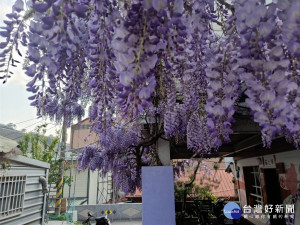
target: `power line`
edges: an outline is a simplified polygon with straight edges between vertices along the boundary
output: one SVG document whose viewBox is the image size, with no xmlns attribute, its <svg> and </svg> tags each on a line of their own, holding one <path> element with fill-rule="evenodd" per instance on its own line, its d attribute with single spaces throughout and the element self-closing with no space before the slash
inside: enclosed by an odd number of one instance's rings
<svg viewBox="0 0 300 225">
<path fill-rule="evenodd" d="M 21 136 L 18 136 L 10 140 L 15 140 L 22 137 L 24 134 L 23 132 Z M 30 127 L 38 123 L 42 122 L 44 121 L 40 121 L 38 122 L 37 122 L 31 125 L 24 128 L 23 129 Z M 33 129 L 26 133 L 30 133 L 34 131 L 35 129 L 36 128 Z M 17 131 L 20 132 L 22 131 Z M 12 133 L 11 132 L 11 134 L 12 134 Z"/>
<path fill-rule="evenodd" d="M 47 131 L 52 129 L 60 125 L 55 125 L 53 126 L 52 127 L 47 129 Z"/>
<path fill-rule="evenodd" d="M 39 121 L 35 123 L 30 125 L 23 128 L 21 129 L 24 129 L 32 126 L 39 123 L 44 122 L 43 120 L 41 121 Z"/>
<path fill-rule="evenodd" d="M 14 123 L 15 125 L 23 123 L 34 120 L 38 119 L 40 118 L 33 118 L 31 119 L 30 119 L 16 123 Z"/>
<path fill-rule="evenodd" d="M 13 135 L 12 134 L 17 132 L 18 133 L 22 133 L 23 136 L 23 132 L 18 130 L 6 128 L 4 127 L 0 127 L 0 129 L 1 129 L 12 131 L 4 136 L 8 137 L 9 135 Z M 43 121 L 39 121 L 37 122 L 32 124 L 22 129 L 24 129 L 30 127 L 38 123 L 42 122 Z M 15 138 L 16 139 L 11 139 L 13 140 L 17 139 Z"/>
<path fill-rule="evenodd" d="M 24 134 L 24 132 L 17 130 L 13 130 L 13 131 L 13 132 L 10 133 L 5 136 L 8 136 L 12 134 L 17 132 L 18 133 L 22 133 L 22 135 L 16 137 L 10 140 L 15 140 L 23 136 Z M 23 128 L 24 129 L 32 126 L 38 123 L 42 122 L 44 121 L 40 121 L 38 122 L 37 122 L 28 126 Z M 34 131 L 35 129 L 35 128 L 31 130 L 26 132 L 26 133 L 30 133 Z M 1 127 L 0 129 L 4 129 L 7 130 L 12 131 L 12 130 L 13 129 L 3 128 Z M 50 130 L 59 125 L 56 125 L 46 130 Z"/>
</svg>

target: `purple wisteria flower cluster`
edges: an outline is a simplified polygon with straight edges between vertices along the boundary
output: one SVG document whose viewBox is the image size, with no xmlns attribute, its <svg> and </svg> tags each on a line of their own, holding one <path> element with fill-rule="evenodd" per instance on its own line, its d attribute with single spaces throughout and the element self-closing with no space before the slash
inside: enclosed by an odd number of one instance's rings
<svg viewBox="0 0 300 225">
<path fill-rule="evenodd" d="M 215 0 L 89 0 L 16 0 L 11 12 L 6 15 L 4 26 L 0 28 L 1 43 L 0 58 L 0 77 L 5 83 L 13 74 L 13 68 L 20 64 L 19 57 L 24 57 L 23 67 L 30 80 L 27 85 L 27 91 L 31 93 L 31 105 L 37 108 L 38 115 L 47 116 L 58 122 L 63 121 L 70 126 L 75 118 L 80 120 L 89 105 L 89 118 L 92 124 L 91 132 L 95 132 L 100 140 L 95 144 L 84 148 L 79 158 L 79 169 L 100 169 L 104 177 L 110 171 L 116 185 L 126 192 L 131 192 L 141 185 L 141 166 L 160 164 L 156 149 L 156 142 L 160 138 L 176 143 L 186 143 L 189 151 L 199 154 L 207 154 L 218 149 L 225 142 L 229 142 L 235 115 L 241 96 L 246 96 L 246 107 L 250 108 L 252 119 L 260 125 L 264 146 L 270 147 L 273 139 L 281 134 L 298 148 L 300 143 L 300 4 L 298 0 L 281 0 L 268 3 L 262 0 L 235 0 L 230 4 L 225 1 Z M 179 163 L 176 168 L 177 174 L 184 167 Z"/>
<path fill-rule="evenodd" d="M 109 173 L 111 173 L 114 184 L 126 193 L 134 193 L 137 188 L 141 188 L 141 167 L 143 166 L 152 165 L 155 157 L 155 150 L 154 146 L 150 146 L 140 149 L 136 147 L 140 140 L 140 131 L 133 126 L 129 129 L 122 127 L 106 129 L 102 136 L 100 138 L 97 144 L 86 146 L 78 157 L 78 169 L 81 170 L 89 169 L 94 170 L 99 169 L 103 178 Z"/>
<path fill-rule="evenodd" d="M 299 11 L 299 4 L 292 1 L 278 1 L 278 3 L 272 3 L 268 6 L 256 1 L 236 1 L 236 26 L 238 33 L 241 38 L 240 53 L 238 64 L 243 71 L 240 70 L 239 77 L 242 82 L 245 82 L 247 89 L 246 93 L 248 97 L 246 101 L 253 113 L 254 119 L 261 126 L 262 134 L 262 138 L 265 146 L 270 147 L 273 138 L 278 135 L 285 135 L 288 140 L 294 143 L 297 148 L 299 147 L 299 123 L 300 119 L 298 93 L 299 95 L 299 79 L 298 60 L 295 53 L 291 48 L 292 45 L 297 43 L 297 32 L 299 32 L 299 27 L 295 21 L 300 19 Z M 289 17 L 292 27 L 288 26 L 286 23 Z"/>
</svg>

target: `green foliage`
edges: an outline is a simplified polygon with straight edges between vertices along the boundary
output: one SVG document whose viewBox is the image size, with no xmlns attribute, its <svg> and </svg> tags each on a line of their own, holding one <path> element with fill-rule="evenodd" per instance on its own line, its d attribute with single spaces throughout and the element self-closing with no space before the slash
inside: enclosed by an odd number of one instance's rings
<svg viewBox="0 0 300 225">
<path fill-rule="evenodd" d="M 6 161 L 0 162 L 0 169 L 4 171 L 7 170 L 11 169 L 10 168 L 10 161 L 8 160 Z"/>
<path fill-rule="evenodd" d="M 55 153 L 59 142 L 59 137 L 57 136 L 50 139 L 50 138 L 46 136 L 47 123 L 36 128 L 35 132 L 29 133 L 24 134 L 22 138 L 18 143 L 20 147 L 19 148 L 21 151 L 23 156 L 49 163 L 50 165 L 50 172 L 55 171 L 49 178 L 48 183 L 56 183 L 57 179 L 59 175 L 58 170 L 59 172 L 59 163 L 64 159 L 60 159 L 55 162 L 55 157 L 56 157 Z"/>
<path fill-rule="evenodd" d="M 184 198 L 189 197 L 193 199 L 204 200 L 212 200 L 214 201 L 218 198 L 212 194 L 211 194 L 209 186 L 199 187 L 201 186 L 197 185 L 195 181 L 197 172 L 200 166 L 200 162 L 199 160 L 197 166 L 193 168 L 193 173 L 189 175 L 189 180 L 186 182 L 181 181 L 177 181 L 174 183 L 175 195 L 175 200 L 181 202 L 185 201 L 186 199 Z M 217 162 L 216 167 L 217 169 L 218 164 Z"/>
<path fill-rule="evenodd" d="M 176 211 L 175 215 L 177 219 L 191 217 L 191 215 L 184 210 L 181 211 L 177 212 Z"/>
<path fill-rule="evenodd" d="M 175 193 L 175 200 L 180 202 L 184 201 L 185 195 L 188 197 L 195 199 L 204 200 L 213 200 L 213 201 L 217 200 L 217 196 L 211 194 L 210 190 L 210 186 L 208 185 L 200 187 L 201 186 L 197 185 L 195 181 L 196 177 L 195 177 L 200 165 L 199 163 L 194 169 L 193 173 L 189 175 L 189 180 L 186 182 L 180 181 L 176 181 L 174 185 Z M 217 162 L 214 166 L 216 170 L 217 169 L 219 165 Z"/>
<path fill-rule="evenodd" d="M 186 190 L 187 197 L 188 196 L 193 196 L 194 199 L 205 200 L 213 200 L 213 201 L 217 200 L 217 196 L 213 195 L 210 191 L 210 187 L 208 185 L 204 187 L 197 186 L 195 182 L 194 182 L 189 186 L 185 186 L 184 182 L 180 181 L 176 181 L 175 184 L 175 200 L 178 201 L 183 201 L 184 199 L 184 194 Z"/>
<path fill-rule="evenodd" d="M 64 178 L 64 185 L 66 185 L 71 186 L 71 182 L 73 181 L 72 177 L 68 176 L 64 176 L 63 180 Z M 70 167 L 66 167 L 65 170 L 72 169 Z"/>
<path fill-rule="evenodd" d="M 72 221 L 72 217 L 70 213 L 61 213 L 60 215 L 50 214 L 48 215 L 48 219 L 51 220 L 67 221 Z"/>
<path fill-rule="evenodd" d="M 219 163 L 215 162 L 213 166 L 214 170 L 218 170 L 220 166 Z"/>
</svg>

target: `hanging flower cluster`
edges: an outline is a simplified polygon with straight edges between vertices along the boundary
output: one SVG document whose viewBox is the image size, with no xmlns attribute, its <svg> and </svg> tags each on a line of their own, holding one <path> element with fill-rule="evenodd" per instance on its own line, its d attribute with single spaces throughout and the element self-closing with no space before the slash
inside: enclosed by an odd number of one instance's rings
<svg viewBox="0 0 300 225">
<path fill-rule="evenodd" d="M 119 128 L 107 129 L 104 135 L 101 136 L 97 144 L 86 146 L 78 157 L 78 169 L 83 170 L 89 168 L 92 170 L 100 169 L 103 177 L 105 177 L 108 173 L 112 173 L 112 177 L 115 185 L 125 192 L 128 193 L 135 193 L 136 187 L 141 188 L 141 167 L 153 164 L 152 163 L 155 152 L 155 148 L 150 146 L 140 149 L 136 147 L 140 140 L 138 132 L 140 131 L 132 126 L 129 130 L 122 127 Z"/>
<path fill-rule="evenodd" d="M 299 72 L 296 67 L 297 61 L 293 52 L 289 50 L 289 43 L 285 32 L 282 31 L 286 29 L 284 19 L 291 17 L 285 13 L 292 13 L 294 9 L 297 10 L 297 4 L 290 4 L 285 1 L 281 1 L 276 4 L 272 3 L 268 7 L 255 1 L 249 1 L 243 2 L 237 1 L 235 7 L 239 9 L 236 13 L 236 24 L 237 30 L 241 38 L 241 49 L 238 64 L 244 72 L 239 72 L 240 76 L 240 80 L 245 82 L 247 89 L 246 93 L 248 97 L 246 101 L 253 113 L 254 119 L 261 126 L 262 132 L 262 138 L 265 146 L 270 147 L 273 138 L 277 135 L 284 135 L 298 147 L 299 143 L 299 112 L 299 104 L 297 99 L 299 80 Z M 288 29 L 290 34 L 290 32 L 295 33 L 298 27 L 294 25 L 294 29 Z M 296 35 L 292 38 L 293 34 L 288 36 L 296 41 Z M 297 19 L 297 13 L 293 14 Z M 248 14 L 253 15 L 249 19 Z M 293 8 L 286 9 L 288 6 Z"/>
<path fill-rule="evenodd" d="M 239 81 L 238 76 L 239 72 L 239 67 L 236 59 L 237 55 L 234 39 L 237 39 L 230 32 L 228 39 L 223 40 L 227 42 L 221 46 L 217 46 L 213 53 L 214 57 L 208 64 L 205 72 L 206 76 L 207 88 L 207 96 L 205 110 L 206 108 L 207 121 L 207 125 L 209 129 L 211 137 L 213 138 L 212 142 L 216 149 L 222 145 L 222 139 L 226 142 L 230 142 L 229 134 L 234 133 L 231 129 L 232 122 L 234 121 L 233 117 L 235 110 L 235 103 L 239 96 Z"/>
<path fill-rule="evenodd" d="M 160 138 L 179 143 L 187 143 L 188 149 L 201 155 L 217 149 L 225 142 L 229 142 L 237 106 L 241 95 L 246 95 L 246 103 L 252 114 L 253 119 L 261 128 L 263 144 L 270 148 L 273 139 L 279 135 L 283 135 L 298 148 L 300 143 L 300 81 L 299 77 L 300 65 L 300 4 L 298 0 L 282 0 L 265 5 L 265 1 L 249 0 L 235 0 L 230 4 L 225 1 L 213 0 L 102 0 L 16 0 L 11 13 L 6 15 L 5 26 L 0 28 L 1 43 L 0 62 L 0 78 L 6 82 L 13 74 L 12 68 L 19 63 L 17 55 L 25 57 L 23 66 L 27 75 L 31 80 L 27 85 L 27 91 L 33 94 L 29 98 L 40 116 L 47 116 L 58 122 L 64 119 L 69 126 L 75 117 L 79 119 L 84 115 L 85 108 L 89 104 L 89 118 L 93 125 L 91 130 L 99 135 L 99 143 L 85 148 L 79 158 L 80 169 L 101 169 L 104 175 L 111 171 L 116 184 L 128 192 L 140 186 L 140 166 L 160 163 L 155 150 L 155 143 Z M 23 54 L 20 44 L 26 47 L 27 52 Z"/>
</svg>

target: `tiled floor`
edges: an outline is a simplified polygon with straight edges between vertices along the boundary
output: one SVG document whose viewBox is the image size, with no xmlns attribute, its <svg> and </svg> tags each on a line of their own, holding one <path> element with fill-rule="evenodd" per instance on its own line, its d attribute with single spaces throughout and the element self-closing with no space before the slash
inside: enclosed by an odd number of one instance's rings
<svg viewBox="0 0 300 225">
<path fill-rule="evenodd" d="M 135 221 L 137 220 L 133 221 L 128 221 L 129 220 L 125 221 L 113 221 L 112 220 L 111 225 L 142 225 L 142 221 Z"/>
</svg>

